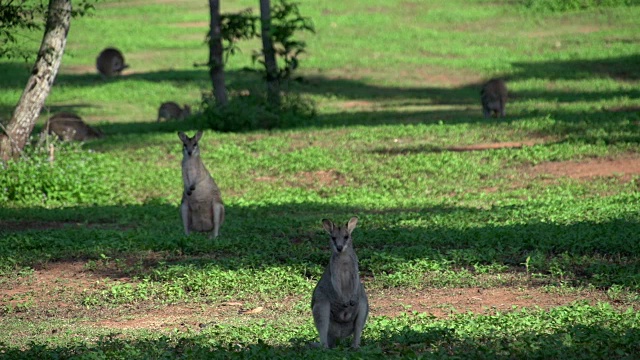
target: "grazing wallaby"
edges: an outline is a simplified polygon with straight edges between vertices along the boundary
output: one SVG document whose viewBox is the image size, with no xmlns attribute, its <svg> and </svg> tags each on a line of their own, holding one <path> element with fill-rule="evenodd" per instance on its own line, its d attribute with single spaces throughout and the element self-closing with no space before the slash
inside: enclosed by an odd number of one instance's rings
<svg viewBox="0 0 640 360">
<path fill-rule="evenodd" d="M 219 230 L 224 220 L 225 212 L 220 191 L 214 180 L 205 167 L 201 158 L 198 143 L 204 133 L 199 130 L 193 138 L 189 137 L 182 132 L 177 133 L 183 144 L 182 176 L 184 186 L 181 207 L 181 215 L 184 227 L 185 234 L 189 235 L 190 231 L 211 232 L 210 238 L 219 236 Z"/>
<path fill-rule="evenodd" d="M 87 125 L 77 114 L 66 112 L 60 112 L 51 116 L 45 124 L 45 131 L 49 134 L 56 134 L 62 141 L 82 141 L 104 137 L 103 136 L 102 132 Z"/>
<path fill-rule="evenodd" d="M 501 79 L 491 79 L 483 85 L 481 92 L 481 100 L 485 119 L 495 114 L 498 117 L 505 117 L 505 107 L 507 100 L 507 90 L 505 82 Z"/>
<path fill-rule="evenodd" d="M 177 103 L 173 102 L 163 102 L 159 108 L 157 122 L 159 122 L 162 120 L 168 121 L 173 119 L 182 120 L 191 115 L 191 110 L 190 106 L 185 104 L 183 109 Z"/>
<path fill-rule="evenodd" d="M 96 61 L 96 65 L 97 69 L 103 78 L 119 75 L 125 69 L 129 67 L 125 62 L 124 58 L 122 54 L 118 49 L 112 48 L 105 48 L 99 55 Z"/>
<path fill-rule="evenodd" d="M 329 263 L 314 290 L 311 303 L 314 322 L 320 337 L 320 345 L 325 348 L 333 348 L 336 344 L 336 340 L 353 335 L 352 348 L 360 347 L 361 336 L 369 311 L 368 300 L 363 286 L 359 278 L 358 259 L 353 248 L 351 235 L 356 226 L 358 218 L 353 216 L 344 227 L 334 225 L 333 221 L 322 219 L 324 229 L 330 234 L 332 254 Z"/>
</svg>

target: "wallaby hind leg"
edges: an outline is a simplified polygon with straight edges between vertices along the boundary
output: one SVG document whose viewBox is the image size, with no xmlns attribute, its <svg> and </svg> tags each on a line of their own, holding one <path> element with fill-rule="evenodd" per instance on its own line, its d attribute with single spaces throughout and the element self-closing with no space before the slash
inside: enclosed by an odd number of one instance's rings
<svg viewBox="0 0 640 360">
<path fill-rule="evenodd" d="M 354 336 L 352 344 L 352 348 L 356 349 L 360 347 L 361 337 L 364 326 L 368 316 L 368 305 L 366 301 L 360 301 L 359 307 L 358 309 L 358 313 L 355 320 L 354 332 Z"/>
<path fill-rule="evenodd" d="M 214 228 L 212 234 L 209 236 L 214 238 L 219 236 L 219 232 L 220 226 L 221 226 L 224 219 L 224 208 L 223 204 L 214 202 L 213 205 L 213 222 Z"/>
<path fill-rule="evenodd" d="M 189 236 L 190 220 L 190 213 L 188 205 L 185 199 L 184 198 L 181 204 L 180 209 L 180 210 L 184 228 L 185 235 Z"/>
<path fill-rule="evenodd" d="M 329 337 L 330 313 L 330 304 L 327 300 L 323 302 L 316 302 L 313 306 L 312 311 L 315 325 L 319 334 L 320 340 L 320 345 L 324 348 L 329 348 Z"/>
</svg>

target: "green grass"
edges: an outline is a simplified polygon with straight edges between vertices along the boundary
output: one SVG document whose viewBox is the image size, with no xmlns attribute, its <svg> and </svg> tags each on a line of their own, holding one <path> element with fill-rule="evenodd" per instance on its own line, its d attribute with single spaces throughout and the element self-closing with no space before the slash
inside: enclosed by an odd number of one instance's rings
<svg viewBox="0 0 640 360">
<path fill-rule="evenodd" d="M 222 190 L 227 216 L 220 238 L 212 241 L 200 233 L 185 238 L 179 216 L 181 147 L 176 131 L 193 132 L 204 124 L 197 116 L 187 122 L 155 123 L 157 105 L 168 100 L 198 105 L 210 85 L 205 68 L 192 66 L 208 59 L 204 38 L 209 18 L 205 2 L 99 2 L 93 16 L 73 20 L 63 64 L 39 124 L 53 111 L 73 110 L 108 136 L 79 146 L 55 143 L 56 159 L 52 165 L 42 145 L 29 147 L 26 159 L 2 165 L 0 175 L 0 325 L 0 358 L 326 358 L 328 353 L 305 346 L 317 337 L 309 307 L 311 292 L 329 259 L 328 240 L 321 227 L 321 218 L 343 221 L 356 214 L 360 219 L 354 238 L 364 282 L 376 301 L 407 292 L 422 294 L 455 288 L 532 289 L 549 294 L 590 294 L 585 300 L 559 306 L 455 314 L 444 318 L 416 312 L 386 316 L 373 306 L 359 352 L 346 350 L 346 341 L 332 356 L 344 358 L 576 358 L 632 359 L 639 352 L 640 228 L 638 175 L 579 178 L 563 177 L 535 170 L 547 164 L 629 159 L 638 163 L 640 109 L 639 7 L 607 7 L 573 11 L 542 11 L 507 2 L 467 1 L 403 2 L 350 0 L 326 6 L 321 2 L 302 2 L 301 11 L 315 21 L 316 35 L 304 34 L 309 49 L 301 64 L 302 82 L 287 85 L 287 91 L 316 104 L 317 116 L 270 131 L 220 133 L 207 130 L 201 142 L 203 159 Z M 506 119 L 482 119 L 478 84 L 494 75 L 506 77 L 511 94 Z M 26 82 L 29 67 L 19 61 L 0 61 L 0 118 L 7 119 Z M 257 74 L 243 71 L 258 41 L 241 44 L 242 53 L 231 58 L 226 68 L 229 88 L 235 92 L 263 86 Z M 120 78 L 103 82 L 95 72 L 95 56 L 106 46 L 119 46 L 132 68 Z M 126 328 L 120 323 L 153 314 L 162 322 L 181 309 L 197 312 L 181 328 Z M 43 283 L 39 276 L 59 267 L 79 269 L 79 280 L 69 276 Z M 263 314 L 240 315 L 221 304 L 240 301 L 246 309 L 265 306 Z M 469 150 L 468 145 L 534 141 L 530 146 Z M 223 12 L 255 6 L 254 1 L 223 2 Z M 26 34 L 35 50 L 39 34 Z M 117 323 L 112 328 L 100 325 L 107 320 Z"/>
</svg>

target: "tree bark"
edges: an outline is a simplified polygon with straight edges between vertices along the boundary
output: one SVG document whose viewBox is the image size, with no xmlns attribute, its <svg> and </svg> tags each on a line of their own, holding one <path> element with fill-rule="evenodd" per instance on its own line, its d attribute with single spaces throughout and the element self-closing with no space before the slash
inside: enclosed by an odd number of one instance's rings
<svg viewBox="0 0 640 360">
<path fill-rule="evenodd" d="M 220 0 L 209 0 L 210 10 L 210 16 L 209 63 L 210 75 L 212 83 L 214 97 L 218 106 L 226 105 L 228 101 L 227 97 L 225 81 L 223 55 L 222 36 L 221 31 Z"/>
<path fill-rule="evenodd" d="M 269 103 L 275 106 L 280 106 L 280 85 L 279 83 L 277 65 L 275 57 L 275 52 L 271 35 L 271 15 L 270 0 L 260 0 L 261 26 L 261 34 L 267 79 L 267 95 Z"/>
<path fill-rule="evenodd" d="M 13 115 L 5 130 L 5 134 L 0 134 L 0 158 L 5 161 L 18 156 L 22 151 L 32 131 L 39 114 L 51 89 L 61 62 L 70 25 L 72 4 L 70 0 L 50 0 L 49 4 L 44 36 L 31 75 L 14 111 Z"/>
</svg>

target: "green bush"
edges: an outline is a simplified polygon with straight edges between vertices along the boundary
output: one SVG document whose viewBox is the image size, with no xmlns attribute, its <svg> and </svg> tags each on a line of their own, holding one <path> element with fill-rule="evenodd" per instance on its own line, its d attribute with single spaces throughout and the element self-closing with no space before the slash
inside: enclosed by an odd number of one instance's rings
<svg viewBox="0 0 640 360">
<path fill-rule="evenodd" d="M 11 203 L 25 205 L 60 205 L 99 204 L 119 202 L 127 196 L 116 184 L 121 183 L 121 174 L 116 170 L 120 161 L 106 154 L 98 153 L 91 150 L 84 150 L 80 144 L 53 141 L 55 159 L 52 163 L 49 158 L 49 150 L 44 146 L 27 146 L 22 157 L 0 164 L 0 203 Z"/>
<path fill-rule="evenodd" d="M 640 0 L 522 0 L 521 2 L 524 6 L 526 8 L 532 11 L 539 12 L 560 12 L 591 9 L 596 8 L 626 6 L 633 6 L 640 5 Z"/>
<path fill-rule="evenodd" d="M 229 103 L 222 107 L 217 107 L 211 93 L 204 94 L 202 104 L 203 110 L 202 115 L 203 127 L 207 127 L 217 131 L 226 132 L 237 132 L 261 129 L 289 128 L 306 124 L 314 118 L 316 113 L 315 104 L 310 100 L 296 94 L 288 93 L 282 93 L 281 104 L 277 106 L 270 104 L 265 93 L 260 91 L 251 91 L 235 92 L 231 91 Z"/>
</svg>

